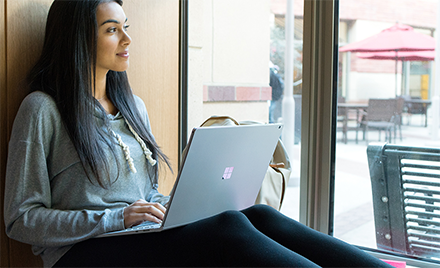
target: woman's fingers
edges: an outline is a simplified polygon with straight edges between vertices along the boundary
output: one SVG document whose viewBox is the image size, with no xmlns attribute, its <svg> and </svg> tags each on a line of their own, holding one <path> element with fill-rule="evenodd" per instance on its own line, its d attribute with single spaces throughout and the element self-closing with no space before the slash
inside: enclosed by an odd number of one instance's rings
<svg viewBox="0 0 440 268">
<path fill-rule="evenodd" d="M 160 217 L 160 219 L 163 219 L 163 216 L 166 210 L 164 206 L 159 203 L 151 203 L 147 202 L 144 200 L 139 200 L 132 204 L 135 211 L 139 213 L 151 213 Z"/>
<path fill-rule="evenodd" d="M 166 211 L 165 207 L 158 203 L 150 203 L 143 200 L 139 200 L 124 209 L 124 223 L 126 228 L 136 225 L 146 221 L 150 221 L 158 223 L 161 223 L 163 219 L 165 211 Z"/>
<path fill-rule="evenodd" d="M 163 220 L 164 215 L 164 211 L 161 210 L 156 207 L 157 206 L 151 205 L 147 205 L 143 206 L 135 207 L 133 210 L 133 212 L 137 214 L 141 217 L 145 216 L 148 218 L 154 217 L 160 220 Z"/>
</svg>

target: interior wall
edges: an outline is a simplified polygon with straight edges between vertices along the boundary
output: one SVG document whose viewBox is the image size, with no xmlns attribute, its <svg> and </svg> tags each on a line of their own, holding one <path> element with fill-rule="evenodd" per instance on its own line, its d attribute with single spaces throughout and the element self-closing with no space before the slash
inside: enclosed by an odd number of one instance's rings
<svg viewBox="0 0 440 268">
<path fill-rule="evenodd" d="M 179 56 L 179 0 L 131 0 L 124 3 L 124 8 L 130 26 L 129 33 L 132 38 L 132 42 L 130 46 L 130 66 L 128 72 L 131 85 L 136 95 L 140 96 L 145 102 L 150 118 L 152 130 L 159 145 L 173 164 L 174 173 L 177 174 L 178 148 L 179 92 L 178 88 L 179 80 L 178 72 Z M 167 171 L 165 167 L 160 172 L 167 176 L 161 177 L 159 190 L 164 194 L 168 194 L 174 184 L 175 175 Z"/>
<path fill-rule="evenodd" d="M 6 160 L 6 135 L 7 131 L 6 126 L 6 112 L 5 108 L 6 100 L 6 77 L 5 44 L 5 19 L 0 19 L 0 40 L 0 178 L 4 178 L 5 168 L 4 164 Z M 0 224 L 0 267 L 5 267 L 9 266 L 9 260 L 8 256 L 9 252 L 8 241 L 4 233 L 5 228 L 4 223 L 2 216 L 0 216 L 1 219 Z M 0 212 L 3 216 L 4 183 L 0 183 Z M 1 18 L 5 18 L 5 0 L 0 0 L 0 13 Z"/>
<path fill-rule="evenodd" d="M 14 118 L 21 102 L 21 101 L 27 93 L 20 87 L 27 70 L 36 60 L 41 50 L 44 33 L 45 19 L 51 0 L 14 1 L 6 0 L 5 3 L 5 41 L 5 49 L 4 60 L 6 68 L 5 87 L 1 89 L 2 95 L 2 101 L 4 108 L 6 123 L 2 128 L 2 132 L 6 131 L 5 136 L 5 140 L 2 140 L 2 148 L 7 148 L 7 143 Z M 23 244 L 8 238 L 8 258 L 10 267 L 20 267 L 40 265 L 42 264 L 41 260 L 33 255 L 29 245 Z M 2 159 L 2 167 L 4 168 L 6 159 Z M 2 175 L 2 185 L 4 185 L 4 172 Z M 4 228 L 1 229 L 2 237 L 4 234 Z M 2 223 L 3 221 L 3 212 L 2 214 Z"/>
<path fill-rule="evenodd" d="M 165 153 L 170 157 L 173 167 L 177 170 L 178 148 L 178 107 L 179 87 L 178 83 L 179 63 L 178 59 L 179 33 L 179 0 L 132 0 L 124 2 L 124 9 L 130 25 L 129 33 L 133 40 L 130 50 L 131 57 L 128 73 L 134 93 L 142 98 L 147 106 L 154 135 Z M 52 0 L 0 0 L 0 14 L 4 15 L 0 21 L 0 169 L 1 187 L 0 198 L 1 212 L 0 229 L 1 241 L 0 248 L 1 254 L 0 267 L 30 267 L 43 265 L 40 258 L 33 256 L 29 246 L 7 238 L 4 231 L 3 212 L 4 181 L 7 152 L 7 143 L 12 124 L 20 104 L 26 93 L 21 84 L 27 72 L 39 55 L 42 45 L 46 16 Z M 174 175 L 168 172 L 166 177 L 161 178 L 161 190 L 164 194 L 168 194 L 174 182 Z"/>
</svg>

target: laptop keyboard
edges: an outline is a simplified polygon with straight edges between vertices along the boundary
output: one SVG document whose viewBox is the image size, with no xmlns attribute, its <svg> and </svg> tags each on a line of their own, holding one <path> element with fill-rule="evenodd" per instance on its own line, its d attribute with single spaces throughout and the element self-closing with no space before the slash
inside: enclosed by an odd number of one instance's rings
<svg viewBox="0 0 440 268">
<path fill-rule="evenodd" d="M 143 230 L 159 228 L 161 227 L 161 224 L 149 221 L 147 221 L 140 224 L 127 229 L 126 229 L 127 231 L 138 230 Z"/>
</svg>

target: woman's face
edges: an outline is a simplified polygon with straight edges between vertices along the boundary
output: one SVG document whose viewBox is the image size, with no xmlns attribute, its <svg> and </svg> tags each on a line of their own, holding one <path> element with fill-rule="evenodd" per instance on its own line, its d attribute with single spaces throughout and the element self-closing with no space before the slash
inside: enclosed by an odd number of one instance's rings
<svg viewBox="0 0 440 268">
<path fill-rule="evenodd" d="M 131 42 L 131 38 L 127 33 L 127 19 L 121 6 L 115 2 L 107 2 L 99 5 L 96 14 L 98 26 L 97 53 L 96 74 L 98 75 L 105 75 L 110 70 L 120 72 L 127 70 L 129 63 L 129 55 L 128 48 Z"/>
</svg>

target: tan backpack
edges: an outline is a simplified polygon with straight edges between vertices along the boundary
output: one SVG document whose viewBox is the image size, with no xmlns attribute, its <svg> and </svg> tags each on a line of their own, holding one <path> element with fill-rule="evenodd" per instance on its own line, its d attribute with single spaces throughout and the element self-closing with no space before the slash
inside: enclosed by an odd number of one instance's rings
<svg viewBox="0 0 440 268">
<path fill-rule="evenodd" d="M 290 161 L 281 139 L 280 139 L 277 144 L 270 164 L 267 171 L 260 190 L 255 202 L 255 204 L 266 204 L 280 211 L 284 196 L 291 172 L 291 166 Z M 230 116 L 212 116 L 205 121 L 200 127 L 219 126 L 242 125 L 263 124 L 255 121 L 246 121 L 238 122 Z M 186 156 L 186 148 L 182 154 Z"/>
</svg>

